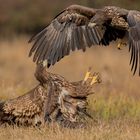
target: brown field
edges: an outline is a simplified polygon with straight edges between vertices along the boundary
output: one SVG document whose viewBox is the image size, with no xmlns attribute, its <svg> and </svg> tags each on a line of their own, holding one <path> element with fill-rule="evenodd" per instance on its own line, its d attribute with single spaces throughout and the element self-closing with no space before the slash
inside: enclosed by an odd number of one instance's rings
<svg viewBox="0 0 140 140">
<path fill-rule="evenodd" d="M 61 128 L 56 125 L 48 127 L 37 129 L 39 128 L 22 128 L 14 127 L 0 128 L 0 140 L 47 140 L 91 140 L 140 140 L 140 78 L 137 73 L 134 77 L 130 71 L 129 60 L 130 56 L 127 48 L 123 48 L 123 50 L 118 50 L 115 48 L 116 44 L 112 44 L 109 48 L 103 47 L 95 47 L 88 49 L 86 53 L 79 51 L 73 53 L 69 56 L 65 58 L 54 66 L 48 70 L 62 75 L 66 78 L 71 81 L 81 80 L 89 66 L 92 66 L 93 71 L 100 72 L 102 77 L 102 83 L 95 87 L 96 94 L 90 96 L 89 101 L 89 111 L 96 121 L 89 120 L 88 124 L 88 128 L 84 129 L 77 129 L 73 130 Z M 34 77 L 35 65 L 32 61 L 32 59 L 28 57 L 28 52 L 31 46 L 32 45 L 27 43 L 29 37 L 19 37 L 14 39 L 8 40 L 0 40 L 0 45 L 0 99 L 4 100 L 16 97 L 23 94 L 34 87 L 37 83 Z"/>
</svg>

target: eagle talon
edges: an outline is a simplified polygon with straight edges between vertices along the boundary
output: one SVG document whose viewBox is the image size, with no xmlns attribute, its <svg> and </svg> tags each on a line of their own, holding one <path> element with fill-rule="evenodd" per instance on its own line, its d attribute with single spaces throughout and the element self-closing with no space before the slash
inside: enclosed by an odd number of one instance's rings
<svg viewBox="0 0 140 140">
<path fill-rule="evenodd" d="M 90 77 L 91 79 L 90 75 L 91 73 L 91 69 L 93 68 L 89 67 L 88 71 L 87 71 L 85 76 L 83 82 L 86 82 Z"/>
<path fill-rule="evenodd" d="M 86 73 L 85 77 L 83 81 L 83 83 L 87 81 L 89 79 L 91 79 L 90 84 L 91 85 L 95 84 L 96 83 L 101 83 L 101 81 L 100 74 L 96 72 L 95 71 L 92 75 L 91 71 L 91 67 L 89 67 L 89 69 Z"/>
<path fill-rule="evenodd" d="M 92 85 L 96 83 L 101 83 L 101 81 L 100 74 L 98 73 L 94 73 L 92 77 L 92 81 L 91 81 L 90 85 Z"/>
<path fill-rule="evenodd" d="M 127 46 L 127 43 L 122 41 L 123 40 L 119 40 L 119 42 L 117 46 L 118 49 L 121 50 L 122 50 L 123 47 Z"/>
</svg>

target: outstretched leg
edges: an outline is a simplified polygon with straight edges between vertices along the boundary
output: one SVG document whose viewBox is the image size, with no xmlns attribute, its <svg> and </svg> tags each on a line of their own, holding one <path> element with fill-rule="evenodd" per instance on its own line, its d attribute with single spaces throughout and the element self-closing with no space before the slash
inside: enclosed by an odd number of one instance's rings
<svg viewBox="0 0 140 140">
<path fill-rule="evenodd" d="M 51 122 L 52 121 L 50 117 L 53 112 L 54 112 L 57 107 L 58 102 L 57 104 L 58 101 L 58 94 L 57 90 L 54 89 L 56 88 L 55 85 L 51 84 L 53 85 L 48 86 L 48 93 L 46 101 L 45 99 L 44 107 L 44 111 L 45 117 L 44 115 L 45 122 Z"/>
</svg>

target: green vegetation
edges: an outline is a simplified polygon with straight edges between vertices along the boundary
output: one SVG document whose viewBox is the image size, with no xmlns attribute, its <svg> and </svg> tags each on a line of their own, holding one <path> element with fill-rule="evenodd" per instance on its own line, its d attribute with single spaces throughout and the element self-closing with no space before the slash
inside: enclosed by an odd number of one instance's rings
<svg viewBox="0 0 140 140">
<path fill-rule="evenodd" d="M 98 120 L 99 119 L 106 121 L 111 121 L 115 119 L 122 119 L 139 120 L 140 122 L 140 101 L 133 98 L 122 95 L 123 96 L 118 95 L 120 96 L 114 95 L 110 95 L 106 100 L 104 96 L 96 97 L 96 94 L 93 99 L 92 97 L 89 101 L 89 109 L 91 113 L 92 111 L 92 116 L 94 116 L 94 118 Z"/>
</svg>

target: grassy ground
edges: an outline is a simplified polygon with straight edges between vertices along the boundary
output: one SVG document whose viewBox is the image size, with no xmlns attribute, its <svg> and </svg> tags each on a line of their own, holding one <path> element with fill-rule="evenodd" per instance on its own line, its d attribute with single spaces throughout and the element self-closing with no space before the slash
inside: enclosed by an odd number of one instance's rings
<svg viewBox="0 0 140 140">
<path fill-rule="evenodd" d="M 140 140 L 140 92 L 139 87 L 140 79 L 137 73 L 134 77 L 130 71 L 129 60 L 129 54 L 127 48 L 119 51 L 115 48 L 115 44 L 113 44 L 107 48 L 105 47 L 97 47 L 88 49 L 86 53 L 82 53 L 81 51 L 75 52 L 70 56 L 65 58 L 54 66 L 49 69 L 50 71 L 61 74 L 69 80 L 74 81 L 79 80 L 83 78 L 85 73 L 89 66 L 93 66 L 93 71 L 100 72 L 102 76 L 102 84 L 95 86 L 96 94 L 89 96 L 89 105 L 88 109 L 90 113 L 93 117 L 94 121 L 89 120 L 87 129 L 76 129 L 78 130 L 63 129 L 56 125 L 39 129 L 35 128 L 21 128 L 15 127 L 14 129 L 10 126 L 6 128 L 0 127 L 0 139 L 7 140 L 19 140 L 23 139 L 30 140 L 42 140 L 46 139 L 53 140 L 53 139 L 58 140 L 73 140 L 77 139 L 84 140 L 86 139 L 89 140 Z M 28 37 L 20 37 L 15 39 L 7 41 L 0 41 L 0 93 L 0 99 L 4 100 L 16 97 L 23 94 L 35 86 L 37 82 L 34 77 L 35 64 L 32 61 L 28 56 L 28 52 L 31 45 L 27 43 Z"/>
</svg>

